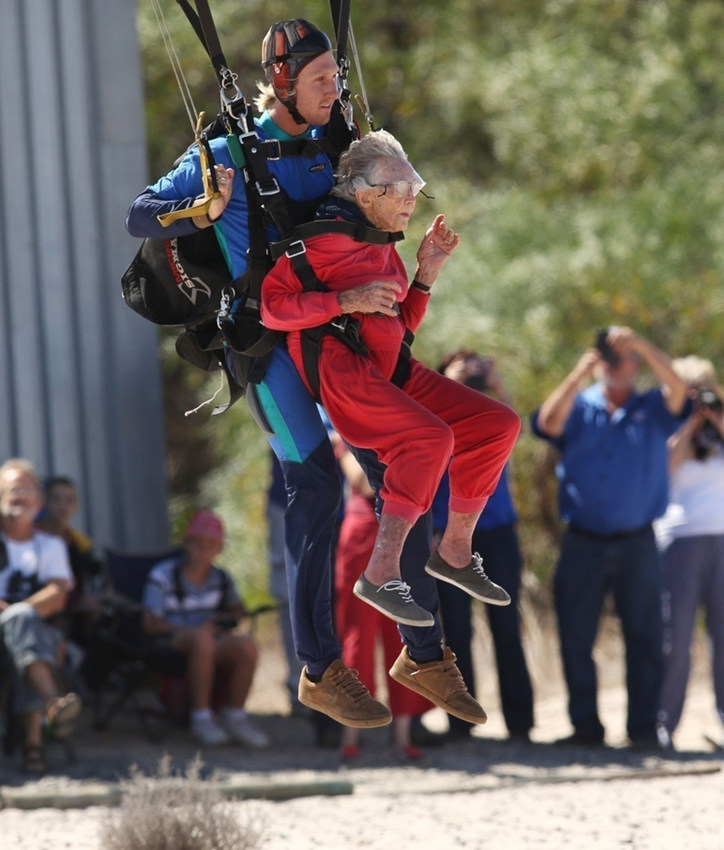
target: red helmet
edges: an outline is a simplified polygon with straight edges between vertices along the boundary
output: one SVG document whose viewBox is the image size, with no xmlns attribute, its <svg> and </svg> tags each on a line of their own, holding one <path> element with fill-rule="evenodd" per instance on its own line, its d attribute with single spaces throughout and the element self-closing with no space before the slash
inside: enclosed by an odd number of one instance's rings
<svg viewBox="0 0 724 850">
<path fill-rule="evenodd" d="M 262 68 L 278 99 L 293 111 L 295 95 L 294 83 L 303 67 L 315 58 L 333 49 L 330 40 L 322 31 L 305 19 L 297 18 L 276 23 L 271 26 L 262 42 Z"/>
</svg>

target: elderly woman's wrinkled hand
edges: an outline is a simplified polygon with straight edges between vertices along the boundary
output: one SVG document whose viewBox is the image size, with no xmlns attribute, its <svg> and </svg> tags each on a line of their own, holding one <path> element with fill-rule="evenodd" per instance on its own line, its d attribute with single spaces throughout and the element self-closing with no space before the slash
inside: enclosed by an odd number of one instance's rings
<svg viewBox="0 0 724 850">
<path fill-rule="evenodd" d="M 444 215 L 440 214 L 435 218 L 422 240 L 417 253 L 418 273 L 416 277 L 420 280 L 420 273 L 428 278 L 422 282 L 428 283 L 432 282 L 441 268 L 458 245 L 460 241 L 459 235 L 447 225 Z"/>
<path fill-rule="evenodd" d="M 338 293 L 338 301 L 342 313 L 379 313 L 390 316 L 396 316 L 398 312 L 394 309 L 401 287 L 397 282 L 389 281 L 373 281 Z"/>
</svg>

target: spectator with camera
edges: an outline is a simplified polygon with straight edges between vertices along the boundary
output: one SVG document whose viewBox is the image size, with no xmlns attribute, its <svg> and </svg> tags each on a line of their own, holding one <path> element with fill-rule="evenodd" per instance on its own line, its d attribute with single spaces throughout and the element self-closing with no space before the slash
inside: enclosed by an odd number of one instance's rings
<svg viewBox="0 0 724 850">
<path fill-rule="evenodd" d="M 511 598 L 510 606 L 485 606 L 495 654 L 502 711 L 510 739 L 514 741 L 527 741 L 534 723 L 533 690 L 522 643 L 518 605 L 523 564 L 516 526 L 517 514 L 510 490 L 507 463 L 496 487 L 478 520 L 472 537 L 473 549 L 482 557 L 486 572 L 497 584 L 506 587 Z M 445 582 L 438 582 L 440 613 L 446 644 L 456 656 L 458 666 L 469 691 L 475 694 L 475 680 L 472 651 L 473 627 L 471 596 Z M 442 374 L 512 406 L 494 358 L 480 356 L 473 350 L 461 348 L 447 354 L 437 369 Z M 449 483 L 445 473 L 433 501 L 433 544 L 438 542 L 446 526 Z M 449 715 L 448 739 L 467 738 L 472 730 L 472 725 L 453 715 Z"/>
<path fill-rule="evenodd" d="M 687 409 L 688 384 L 675 372 L 667 355 L 628 327 L 611 327 L 597 336 L 595 345 L 584 352 L 574 368 L 532 416 L 533 431 L 558 449 L 559 511 L 566 524 L 554 579 L 554 595 L 565 678 L 569 695 L 568 711 L 574 731 L 565 743 L 594 746 L 603 744 L 605 731 L 598 714 L 596 669 L 592 654 L 605 595 L 611 591 L 622 626 L 626 652 L 628 706 L 627 731 L 632 747 L 658 747 L 656 727 L 663 670 L 660 560 L 652 524 L 665 510 L 668 503 L 667 439 L 677 430 Z M 636 388 L 637 374 L 644 362 L 659 385 L 641 392 Z M 582 385 L 595 375 L 598 381 L 584 389 Z"/>
<path fill-rule="evenodd" d="M 670 500 L 666 513 L 654 526 L 663 556 L 665 635 L 664 648 L 665 666 L 659 716 L 659 734 L 662 744 L 669 746 L 682 714 L 689 676 L 691 643 L 699 607 L 704 607 L 706 627 L 710 640 L 714 692 L 719 718 L 724 722 L 724 569 L 724 389 L 719 385 L 711 362 L 695 355 L 673 361 L 674 370 L 688 383 L 694 404 L 693 412 L 669 441 Z"/>
<path fill-rule="evenodd" d="M 233 631 L 245 614 L 244 605 L 229 574 L 212 563 L 223 551 L 224 531 L 222 521 L 213 512 L 202 510 L 194 514 L 186 529 L 182 555 L 160 562 L 149 574 L 144 591 L 143 627 L 146 634 L 186 655 L 186 677 L 192 734 L 201 744 L 218 745 L 234 742 L 261 749 L 269 744 L 267 735 L 252 722 L 244 708 L 256 668 L 258 653 L 253 637 Z M 212 709 L 215 690 L 222 706 L 216 714 Z"/>
</svg>

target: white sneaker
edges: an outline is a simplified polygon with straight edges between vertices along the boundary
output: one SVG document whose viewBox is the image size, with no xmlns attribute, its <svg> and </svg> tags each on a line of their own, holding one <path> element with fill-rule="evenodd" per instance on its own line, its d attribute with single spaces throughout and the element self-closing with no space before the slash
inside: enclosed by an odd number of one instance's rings
<svg viewBox="0 0 724 850">
<path fill-rule="evenodd" d="M 203 718 L 193 719 L 191 723 L 191 733 L 200 743 L 210 746 L 218 746 L 230 743 L 230 737 L 214 717 L 205 717 Z"/>
<path fill-rule="evenodd" d="M 253 723 L 247 715 L 237 716 L 231 715 L 223 711 L 218 716 L 219 721 L 228 735 L 234 743 L 239 743 L 254 749 L 263 749 L 269 746 L 270 740 L 266 733 Z"/>
</svg>

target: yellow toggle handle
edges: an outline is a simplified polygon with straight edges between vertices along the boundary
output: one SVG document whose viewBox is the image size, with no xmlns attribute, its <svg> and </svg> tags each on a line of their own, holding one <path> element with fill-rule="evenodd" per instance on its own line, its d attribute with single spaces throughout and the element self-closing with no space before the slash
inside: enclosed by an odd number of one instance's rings
<svg viewBox="0 0 724 850">
<path fill-rule="evenodd" d="M 198 146 L 202 180 L 204 190 L 203 195 L 197 197 L 192 205 L 187 208 L 166 213 L 156 216 L 162 227 L 166 227 L 178 220 L 207 214 L 212 202 L 220 196 L 215 178 L 209 165 L 206 139 L 203 137 L 202 128 L 206 112 L 201 111 L 198 117 L 195 134 L 195 142 Z"/>
</svg>

